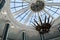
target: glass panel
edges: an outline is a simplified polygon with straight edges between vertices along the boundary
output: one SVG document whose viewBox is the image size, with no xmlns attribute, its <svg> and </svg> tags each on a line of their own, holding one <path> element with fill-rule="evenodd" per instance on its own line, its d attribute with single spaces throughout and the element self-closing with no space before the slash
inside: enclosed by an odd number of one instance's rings
<svg viewBox="0 0 60 40">
<path fill-rule="evenodd" d="M 59 6 L 45 6 L 43 10 L 39 12 L 40 16 L 41 16 L 43 22 L 44 21 L 44 18 L 46 14 L 47 16 L 49 16 L 48 14 L 50 14 L 55 19 L 60 16 L 60 13 L 59 13 L 60 12 L 60 7 Z M 11 9 L 12 16 L 16 12 L 24 8 L 26 8 L 29 7 L 30 5 L 29 5 L 30 3 L 27 2 L 24 2 L 22 0 L 11 0 L 10 7 Z M 24 21 L 26 20 L 27 17 L 29 17 L 28 14 L 32 11 L 31 9 L 28 9 L 24 13 L 20 13 L 14 16 L 15 19 L 19 22 L 23 24 L 24 24 Z M 34 17 L 38 21 L 38 12 L 37 13 L 34 12 L 34 13 L 33 13 L 34 15 L 31 16 L 26 25 L 29 25 L 32 24 L 32 22 L 35 22 L 33 21 L 34 20 Z M 53 2 L 53 3 L 60 3 L 60 0 L 45 0 L 45 2 L 50 2 L 50 3 Z M 48 14 L 45 11 L 43 11 L 45 9 L 46 11 L 48 11 Z M 22 14 L 20 15 L 20 14 Z M 36 15 L 35 14 L 36 14 Z M 34 16 L 35 15 L 35 16 Z M 36 17 L 36 18 L 35 17 Z"/>
</svg>

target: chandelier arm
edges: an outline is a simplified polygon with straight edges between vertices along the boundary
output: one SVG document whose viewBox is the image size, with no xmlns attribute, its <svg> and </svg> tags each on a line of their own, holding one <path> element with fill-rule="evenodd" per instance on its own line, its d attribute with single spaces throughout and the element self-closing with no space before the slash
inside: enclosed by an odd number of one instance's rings
<svg viewBox="0 0 60 40">
<path fill-rule="evenodd" d="M 44 23 L 46 23 L 46 18 L 47 18 L 45 14 L 45 19 Z"/>
<path fill-rule="evenodd" d="M 32 22 L 35 27 L 36 25 L 36 24 Z"/>
<path fill-rule="evenodd" d="M 35 23 L 38 25 L 39 25 L 37 21 L 34 19 Z"/>
<path fill-rule="evenodd" d="M 50 19 L 50 17 L 49 15 L 47 23 L 49 23 Z"/>
<path fill-rule="evenodd" d="M 40 17 L 41 16 L 38 16 L 41 24 L 42 26 L 42 21 Z"/>
</svg>

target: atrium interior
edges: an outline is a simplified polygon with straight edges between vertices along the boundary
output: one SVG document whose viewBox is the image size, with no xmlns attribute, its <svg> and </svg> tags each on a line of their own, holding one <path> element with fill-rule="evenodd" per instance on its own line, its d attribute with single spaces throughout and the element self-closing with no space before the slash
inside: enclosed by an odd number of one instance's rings
<svg viewBox="0 0 60 40">
<path fill-rule="evenodd" d="M 60 40 L 60 0 L 0 0 L 0 40 Z"/>
</svg>

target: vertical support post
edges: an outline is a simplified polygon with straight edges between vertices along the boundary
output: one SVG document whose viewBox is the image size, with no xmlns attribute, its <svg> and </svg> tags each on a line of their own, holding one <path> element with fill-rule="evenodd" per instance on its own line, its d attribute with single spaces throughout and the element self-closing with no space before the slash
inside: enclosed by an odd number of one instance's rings
<svg viewBox="0 0 60 40">
<path fill-rule="evenodd" d="M 22 35 L 22 40 L 26 40 L 25 37 L 25 32 L 23 32 Z"/>
<path fill-rule="evenodd" d="M 42 34 L 42 40 L 44 40 L 44 34 Z"/>
<path fill-rule="evenodd" d="M 42 37 L 40 33 L 40 40 L 42 40 Z"/>
<path fill-rule="evenodd" d="M 6 40 L 8 30 L 9 26 L 9 23 L 6 23 L 4 28 L 2 36 L 3 36 L 2 40 Z"/>
<path fill-rule="evenodd" d="M 58 30 L 60 33 L 60 23 L 58 24 L 59 28 L 58 26 Z"/>
<path fill-rule="evenodd" d="M 44 40 L 44 34 L 40 34 L 40 40 Z"/>
</svg>

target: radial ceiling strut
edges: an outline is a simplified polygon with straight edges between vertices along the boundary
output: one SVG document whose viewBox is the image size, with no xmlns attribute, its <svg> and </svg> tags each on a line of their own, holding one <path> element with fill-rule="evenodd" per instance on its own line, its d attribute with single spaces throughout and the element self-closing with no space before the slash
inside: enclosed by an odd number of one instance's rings
<svg viewBox="0 0 60 40">
<path fill-rule="evenodd" d="M 49 3 L 45 3 L 46 6 L 60 6 L 60 3 L 56 3 L 53 2 Z"/>
<path fill-rule="evenodd" d="M 25 7 L 27 8 L 23 8 L 17 11 L 13 14 L 14 16 L 20 14 L 20 13 L 24 13 L 25 11 L 29 9 L 29 7 Z"/>
<path fill-rule="evenodd" d="M 31 12 L 26 19 L 24 23 L 27 23 L 33 14 L 34 12 L 32 10 Z"/>
</svg>

